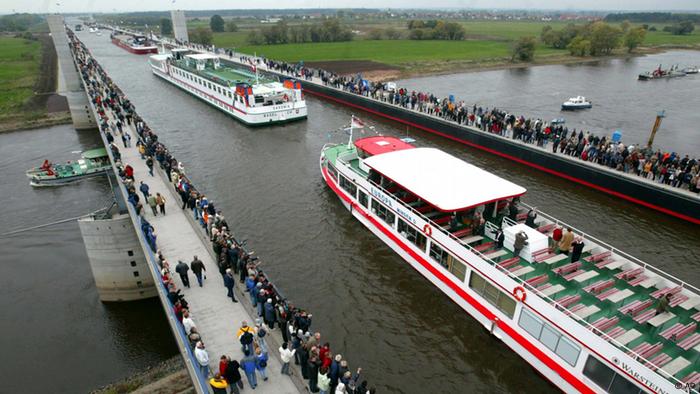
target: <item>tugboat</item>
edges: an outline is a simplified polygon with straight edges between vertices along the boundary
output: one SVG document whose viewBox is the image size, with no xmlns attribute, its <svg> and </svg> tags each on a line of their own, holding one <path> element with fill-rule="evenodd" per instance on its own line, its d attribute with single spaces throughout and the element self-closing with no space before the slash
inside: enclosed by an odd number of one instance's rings
<svg viewBox="0 0 700 394">
<path fill-rule="evenodd" d="M 682 77 L 688 74 L 683 70 L 679 71 L 677 66 L 671 68 L 667 70 L 663 70 L 659 64 L 659 67 L 651 72 L 646 72 L 638 75 L 638 80 L 645 81 L 655 79 L 671 78 Z"/>
<path fill-rule="evenodd" d="M 485 328 L 495 341 L 501 341 L 564 392 L 599 393 L 681 393 L 675 387 L 696 387 L 700 382 L 700 289 L 519 201 L 526 189 L 438 149 L 418 147 L 389 136 L 373 136 L 342 144 L 326 144 L 322 149 L 319 162 L 322 178 L 349 213 L 430 282 Z M 550 245 L 568 228 L 566 238 L 576 243 L 575 253 L 561 253 Z M 537 219 L 528 219 L 528 210 L 537 212 Z M 442 300 L 431 300 L 437 309 Z"/>
<path fill-rule="evenodd" d="M 564 110 L 574 110 L 592 108 L 592 103 L 582 96 L 576 96 L 578 97 L 569 98 L 569 100 L 563 103 L 561 109 Z"/>
<path fill-rule="evenodd" d="M 26 172 L 27 177 L 30 178 L 30 185 L 37 187 L 46 186 L 58 186 L 82 179 L 96 176 L 112 168 L 105 148 L 98 148 L 83 152 L 80 159 L 74 162 L 58 165 L 53 164 L 47 160 L 39 167 L 32 168 Z"/>
</svg>

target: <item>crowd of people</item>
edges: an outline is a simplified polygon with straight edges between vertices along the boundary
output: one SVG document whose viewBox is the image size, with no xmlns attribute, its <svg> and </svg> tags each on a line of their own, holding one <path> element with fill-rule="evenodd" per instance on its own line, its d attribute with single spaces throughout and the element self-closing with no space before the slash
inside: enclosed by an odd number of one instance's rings
<svg viewBox="0 0 700 394">
<path fill-rule="evenodd" d="M 600 136 L 587 131 L 570 129 L 560 121 L 548 122 L 538 118 L 526 118 L 523 114 L 519 116 L 497 108 L 486 108 L 456 100 L 451 97 L 440 97 L 431 93 L 400 88 L 391 83 L 375 82 L 364 79 L 360 76 L 342 76 L 326 70 L 308 68 L 301 63 L 294 64 L 262 58 L 238 55 L 238 61 L 245 63 L 263 65 L 269 70 L 307 80 L 316 77 L 325 85 L 444 119 L 455 123 L 549 149 L 555 154 L 562 154 L 622 172 L 636 175 L 657 183 L 700 193 L 700 161 L 694 157 L 633 144 L 626 145 L 621 141 L 614 141 L 611 136 Z M 214 51 L 232 57 L 236 54 L 230 49 L 207 47 L 193 44 L 197 49 Z"/>
<path fill-rule="evenodd" d="M 259 266 L 259 259 L 245 249 L 246 242 L 235 239 L 223 214 L 206 195 L 197 190 L 187 177 L 182 163 L 177 160 L 136 112 L 134 106 L 111 80 L 80 41 L 71 35 L 71 45 L 91 101 L 98 115 L 99 128 L 104 134 L 128 194 L 127 199 L 140 219 L 144 236 L 156 257 L 160 271 L 161 283 L 167 291 L 167 296 L 188 340 L 193 355 L 199 366 L 201 377 L 207 379 L 213 392 L 239 394 L 244 387 L 243 374 L 252 390 L 258 387 L 259 378 L 266 382 L 269 377 L 267 370 L 270 351 L 268 335 L 276 330 L 280 332 L 283 344 L 277 349 L 282 365 L 280 373 L 292 376 L 291 363 L 299 366 L 301 375 L 311 392 L 326 394 L 373 394 L 377 391 L 362 378 L 362 369 L 358 368 L 353 372 L 341 354 L 332 352 L 330 343 L 322 340 L 321 333 L 311 331 L 312 315 L 288 301 Z M 180 261 L 173 267 L 157 247 L 155 228 L 147 221 L 142 199 L 149 205 L 153 216 L 165 215 L 165 197 L 158 193 L 154 196 L 145 180 L 136 181 L 133 167 L 121 161 L 121 152 L 114 135 L 121 136 L 124 148 L 130 147 L 131 135 L 128 130 L 133 126 L 137 136 L 136 148 L 149 168 L 149 175 L 154 176 L 152 167 L 157 166 L 162 169 L 181 199 L 181 209 L 190 211 L 210 242 L 227 295 L 233 303 L 238 303 L 235 290 L 237 286 L 254 309 L 254 322 L 243 321 L 235 334 L 244 357 L 237 361 L 226 355 L 220 356 L 218 368 L 211 370 L 212 363 L 203 338 L 189 309 L 187 300 L 175 281 L 175 274 L 179 275 L 182 286 L 190 288 L 189 271 L 193 272 L 200 287 L 205 283 L 206 267 L 196 255 L 189 264 Z"/>
</svg>

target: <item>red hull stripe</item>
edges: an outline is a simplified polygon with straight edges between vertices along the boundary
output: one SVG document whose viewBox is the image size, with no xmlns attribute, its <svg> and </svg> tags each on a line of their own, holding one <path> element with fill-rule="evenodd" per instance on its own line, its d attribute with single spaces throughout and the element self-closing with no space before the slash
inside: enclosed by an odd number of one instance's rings
<svg viewBox="0 0 700 394">
<path fill-rule="evenodd" d="M 321 93 L 306 89 L 306 92 L 321 97 L 338 102 L 342 104 L 363 110 L 367 112 L 411 126 L 467 145 L 508 159 L 569 180 L 632 202 L 696 224 L 700 224 L 700 219 L 689 216 L 630 196 L 589 182 L 569 175 L 543 166 L 538 165 L 516 157 L 467 141 L 458 138 L 412 122 L 355 104 L 348 102 L 344 100 Z"/>
<path fill-rule="evenodd" d="M 489 320 L 493 321 L 497 316 L 486 307 L 467 293 L 460 287 L 438 270 L 431 264 L 406 245 L 374 218 L 365 212 L 363 208 L 357 204 L 343 193 L 340 190 L 333 182 L 329 182 L 326 168 L 322 168 L 324 179 L 331 189 L 342 199 L 351 204 L 354 210 L 359 211 L 362 215 L 413 258 L 432 274 L 445 284 Z M 596 393 L 592 389 L 550 357 L 540 350 L 537 345 L 532 343 L 503 321 L 499 320 L 497 326 L 548 367 L 557 373 L 572 386 L 582 393 Z"/>
</svg>

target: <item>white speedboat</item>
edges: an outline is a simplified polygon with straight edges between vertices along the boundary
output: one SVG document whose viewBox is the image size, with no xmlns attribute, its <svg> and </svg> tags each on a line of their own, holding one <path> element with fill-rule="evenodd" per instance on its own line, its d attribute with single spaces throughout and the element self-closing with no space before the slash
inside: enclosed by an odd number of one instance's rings
<svg viewBox="0 0 700 394">
<path fill-rule="evenodd" d="M 562 110 L 574 110 L 592 108 L 592 103 L 583 96 L 578 96 L 571 98 L 562 104 Z"/>
<path fill-rule="evenodd" d="M 699 73 L 700 69 L 696 66 L 689 66 L 691 67 L 687 67 L 682 70 L 685 74 L 695 74 Z"/>
</svg>

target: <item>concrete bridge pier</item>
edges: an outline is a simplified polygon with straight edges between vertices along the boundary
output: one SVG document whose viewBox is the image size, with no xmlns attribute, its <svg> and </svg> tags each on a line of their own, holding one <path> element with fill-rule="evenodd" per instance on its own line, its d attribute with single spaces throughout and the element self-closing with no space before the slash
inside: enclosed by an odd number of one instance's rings
<svg viewBox="0 0 700 394">
<path fill-rule="evenodd" d="M 80 219 L 78 222 L 99 296 L 101 301 L 106 302 L 138 300 L 157 296 L 157 292 L 141 246 L 128 213 L 115 212 L 104 213 Z"/>
<path fill-rule="evenodd" d="M 64 20 L 61 15 L 48 15 L 47 21 L 57 55 L 61 73 L 65 82 L 64 91 L 60 93 L 67 98 L 72 120 L 76 130 L 82 130 L 95 129 L 98 127 L 88 105 L 88 99 L 82 86 L 80 77 L 73 62 L 72 54 L 68 44 L 69 44 L 65 29 Z"/>
</svg>

